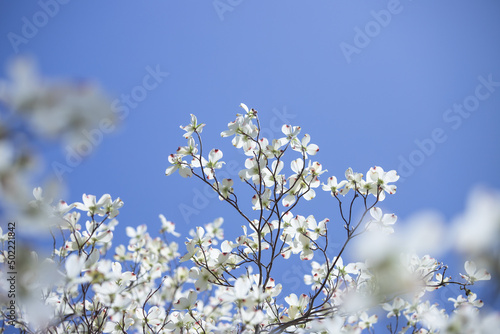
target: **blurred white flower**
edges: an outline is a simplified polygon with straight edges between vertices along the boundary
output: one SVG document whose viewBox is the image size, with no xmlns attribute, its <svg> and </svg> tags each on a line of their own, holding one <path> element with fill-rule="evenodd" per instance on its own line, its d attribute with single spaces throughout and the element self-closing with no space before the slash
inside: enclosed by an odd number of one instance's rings
<svg viewBox="0 0 500 334">
<path fill-rule="evenodd" d="M 106 120 L 109 124 L 113 124 L 116 119 L 112 104 L 110 100 L 97 85 L 91 82 L 81 82 L 57 80 L 50 81 L 41 78 L 32 59 L 24 58 L 18 58 L 13 60 L 8 69 L 10 80 L 0 82 L 3 88 L 0 92 L 0 102 L 4 103 L 15 113 L 27 116 L 27 119 L 36 133 L 53 138 L 63 135 L 74 144 L 85 138 L 84 132 L 97 128 L 102 120 Z"/>
<path fill-rule="evenodd" d="M 453 232 L 455 243 L 455 248 L 466 254 L 478 255 L 484 252 L 488 253 L 493 248 L 497 248 L 500 244 L 500 193 L 483 188 L 475 188 L 469 195 L 465 212 L 453 221 Z"/>
<path fill-rule="evenodd" d="M 179 237 L 180 235 L 180 233 L 176 232 L 175 229 L 175 224 L 172 222 L 167 220 L 163 214 L 160 214 L 159 217 L 161 221 L 162 225 L 161 233 L 166 232 L 175 236 L 175 237 Z"/>
<path fill-rule="evenodd" d="M 394 233 L 394 229 L 392 226 L 397 222 L 397 216 L 394 214 L 383 214 L 381 209 L 377 207 L 373 207 L 370 211 L 370 215 L 374 218 L 367 223 L 367 230 L 371 230 L 376 229 L 389 234 Z"/>
</svg>

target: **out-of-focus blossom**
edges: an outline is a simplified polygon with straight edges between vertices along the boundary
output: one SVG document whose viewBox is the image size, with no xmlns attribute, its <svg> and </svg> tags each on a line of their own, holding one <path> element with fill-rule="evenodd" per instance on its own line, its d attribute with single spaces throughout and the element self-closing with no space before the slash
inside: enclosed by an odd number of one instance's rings
<svg viewBox="0 0 500 334">
<path fill-rule="evenodd" d="M 373 207 L 370 211 L 370 215 L 374 218 L 367 223 L 367 229 L 369 230 L 373 229 L 377 229 L 384 232 L 389 233 L 389 234 L 394 232 L 394 228 L 392 227 L 396 222 L 397 216 L 393 214 L 383 214 L 381 209 L 377 207 Z"/>
<path fill-rule="evenodd" d="M 110 100 L 94 82 L 75 82 L 60 80 L 48 80 L 41 78 L 32 59 L 24 58 L 17 58 L 11 64 L 8 70 L 10 80 L 0 82 L 3 88 L 0 92 L 0 101 L 7 105 L 14 113 L 18 113 L 26 117 L 35 132 L 53 138 L 63 135 L 74 143 L 84 139 L 84 132 L 98 128 L 101 121 L 106 120 L 110 126 L 115 122 L 116 117 Z"/>
<path fill-rule="evenodd" d="M 470 192 L 467 202 L 465 212 L 455 219 L 452 224 L 452 240 L 455 248 L 463 254 L 467 254 L 477 260 L 483 262 L 488 265 L 489 269 L 500 268 L 500 256 L 499 252 L 500 246 L 500 193 L 483 187 L 479 187 Z M 500 274 L 498 269 L 495 274 Z"/>
<path fill-rule="evenodd" d="M 0 197 L 2 208 L 16 213 L 23 212 L 27 214 L 22 220 L 35 226 L 45 225 L 41 216 L 30 217 L 34 212 L 26 212 L 34 208 L 27 206 L 33 176 L 35 172 L 43 172 L 45 166 L 36 149 L 40 144 L 50 141 L 63 143 L 67 149 L 73 149 L 84 142 L 89 143 L 88 137 L 98 131 L 102 137 L 103 126 L 108 133 L 115 125 L 117 118 L 111 100 L 95 82 L 79 80 L 47 79 L 39 75 L 34 59 L 19 57 L 11 61 L 7 69 L 8 78 L 0 78 L 0 106 L 3 110 L 0 121 Z M 45 182 L 45 189 L 51 181 L 48 177 L 44 180 L 37 180 L 38 183 Z"/>
<path fill-rule="evenodd" d="M 176 232 L 175 229 L 175 224 L 172 222 L 167 220 L 163 214 L 160 214 L 159 217 L 161 221 L 162 225 L 160 232 L 166 232 L 173 235 L 173 236 L 178 237 L 180 236 L 180 233 Z"/>
</svg>

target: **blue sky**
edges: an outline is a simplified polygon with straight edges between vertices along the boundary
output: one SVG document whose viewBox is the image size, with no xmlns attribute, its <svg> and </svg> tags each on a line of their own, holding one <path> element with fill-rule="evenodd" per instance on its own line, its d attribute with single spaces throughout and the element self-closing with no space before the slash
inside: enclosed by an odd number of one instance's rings
<svg viewBox="0 0 500 334">
<path fill-rule="evenodd" d="M 67 1 L 32 1 L 0 2 L 0 65 L 17 54 L 35 56 L 44 75 L 54 77 L 90 78 L 99 82 L 128 112 L 118 130 L 95 145 L 91 156 L 65 176 L 69 190 L 66 199 L 71 202 L 81 200 L 81 193 L 118 195 L 126 202 L 120 217 L 121 230 L 115 243 L 124 242 L 124 226 L 148 224 L 153 232 L 159 224 L 158 214 L 162 213 L 183 232 L 221 216 L 225 217 L 229 235 L 237 233 L 241 224 L 225 204 L 201 194 L 205 190 L 198 180 L 164 175 L 168 155 L 185 143 L 179 125 L 186 125 L 192 112 L 207 125 L 203 132 L 206 148 L 219 147 L 229 160 L 243 166 L 244 157 L 219 135 L 241 110 L 237 107 L 242 101 L 260 112 L 262 126 L 279 138 L 278 126 L 284 121 L 300 126 L 321 149 L 316 158 L 333 175 L 341 177 L 348 166 L 364 174 L 373 165 L 398 170 L 404 180 L 398 184 L 398 193 L 385 201 L 382 206 L 403 219 L 422 209 L 438 209 L 448 219 L 462 211 L 468 194 L 474 185 L 481 184 L 499 189 L 500 139 L 500 4 L 496 1 L 346 1 L 171 1 Z M 318 198 L 294 213 L 336 219 L 337 211 L 332 209 L 330 195 L 320 192 Z M 151 71 L 163 73 L 144 99 L 127 104 L 122 94 L 131 95 Z M 65 163 L 65 149 L 53 148 L 47 152 L 46 165 L 49 171 L 53 161 Z M 26 22 L 39 24 L 38 31 L 26 32 Z M 180 210 L 187 207 L 197 211 L 187 218 Z"/>
</svg>

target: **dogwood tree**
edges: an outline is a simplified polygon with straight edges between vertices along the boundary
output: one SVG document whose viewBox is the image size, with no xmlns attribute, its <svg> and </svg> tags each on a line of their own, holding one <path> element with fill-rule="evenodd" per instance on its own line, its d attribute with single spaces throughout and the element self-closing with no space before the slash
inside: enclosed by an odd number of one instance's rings
<svg viewBox="0 0 500 334">
<path fill-rule="evenodd" d="M 183 238 L 165 216 L 159 215 L 160 232 L 152 234 L 149 226 L 125 227 L 129 242 L 124 245 L 113 245 L 113 233 L 118 227 L 118 211 L 126 203 L 107 194 L 100 196 L 83 194 L 81 203 L 53 202 L 39 186 L 33 190 L 33 199 L 25 204 L 31 220 L 44 222 L 43 226 L 53 234 L 51 252 L 18 251 L 13 259 L 9 246 L 15 232 L 6 225 L 0 233 L 3 249 L 1 257 L 2 330 L 13 327 L 24 333 L 369 333 L 376 331 L 395 333 L 491 333 L 500 327 L 499 313 L 482 312 L 483 302 L 473 290 L 475 282 L 492 279 L 484 267 L 497 263 L 498 259 L 485 256 L 498 241 L 476 232 L 485 242 L 460 249 L 475 259 L 466 260 L 460 277 L 450 277 L 448 267 L 428 254 L 420 254 L 413 249 L 404 247 L 394 233 L 397 228 L 397 216 L 380 208 L 379 203 L 396 193 L 397 172 L 374 165 L 364 174 L 348 169 L 343 176 L 331 176 L 322 164 L 314 159 L 319 148 L 299 126 L 283 125 L 280 138 L 263 138 L 257 111 L 241 103 L 242 111 L 220 136 L 232 138 L 232 144 L 246 156 L 237 181 L 219 176 L 224 167 L 223 152 L 216 148 L 204 148 L 202 140 L 204 125 L 193 114 L 188 125 L 181 127 L 186 144 L 168 157 L 167 176 L 178 172 L 181 177 L 194 177 L 211 188 L 240 219 L 241 230 L 237 238 L 225 239 L 222 217 L 210 222 L 202 222 Z M 499 196 L 482 193 L 456 225 L 464 232 L 480 218 L 483 229 L 496 234 L 500 225 Z M 280 281 L 279 268 L 289 261 L 305 261 L 310 269 L 302 275 L 305 287 L 302 291 L 289 291 Z M 302 201 L 312 201 L 319 196 L 330 196 L 336 210 L 328 219 L 301 211 Z M 443 287 L 452 288 L 456 295 L 444 304 L 436 304 L 432 298 Z M 16 263 L 15 301 L 9 295 L 12 260 Z M 332 242 L 332 230 L 339 225 L 344 233 L 341 245 Z M 355 252 L 360 260 L 349 263 L 345 260 L 348 252 Z M 14 101 L 15 89 L 3 95 L 4 102 Z M 459 234 L 458 243 L 470 243 L 470 234 Z M 39 100 L 53 91 L 33 90 Z M 10 110 L 15 113 L 18 104 L 10 104 Z M 30 90 L 23 98 L 30 100 Z"/>
</svg>

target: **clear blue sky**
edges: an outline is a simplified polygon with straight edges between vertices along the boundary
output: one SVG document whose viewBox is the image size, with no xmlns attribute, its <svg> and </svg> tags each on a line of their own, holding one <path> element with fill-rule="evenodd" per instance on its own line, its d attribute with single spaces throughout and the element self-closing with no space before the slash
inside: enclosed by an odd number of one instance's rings
<svg viewBox="0 0 500 334">
<path fill-rule="evenodd" d="M 227 206 L 215 199 L 193 204 L 193 196 L 204 189 L 197 180 L 164 175 L 168 155 L 185 143 L 179 125 L 188 124 L 190 112 L 207 125 L 204 131 L 206 148 L 221 148 L 228 161 L 235 160 L 242 166 L 244 157 L 231 148 L 230 139 L 221 139 L 219 134 L 241 109 L 237 106 L 243 102 L 259 111 L 264 128 L 278 136 L 279 115 L 287 114 L 288 123 L 301 126 L 321 148 L 316 158 L 330 171 L 326 174 L 342 177 L 347 167 L 364 173 L 373 165 L 399 170 L 405 182 L 399 182 L 398 193 L 384 201 L 383 207 L 403 218 L 421 209 L 438 209 L 449 219 L 463 209 L 467 195 L 474 185 L 483 184 L 499 189 L 500 134 L 500 4 L 496 1 L 325 1 L 147 1 L 69 1 L 54 8 L 54 0 L 0 2 L 0 65 L 17 53 L 35 56 L 44 75 L 58 77 L 93 78 L 118 99 L 142 85 L 149 68 L 170 73 L 136 105 L 130 101 L 128 114 L 117 132 L 104 138 L 90 157 L 66 176 L 69 188 L 68 201 L 79 201 L 82 193 L 119 195 L 125 202 L 120 218 L 119 240 L 123 241 L 125 225 L 148 224 L 153 233 L 159 225 L 158 213 L 162 213 L 183 232 L 221 216 L 225 217 L 228 230 L 237 233 L 242 222 L 235 222 Z M 322 191 L 316 200 L 293 213 L 336 219 L 330 196 Z M 47 167 L 55 160 L 64 163 L 65 150 L 54 149 L 48 152 Z M 198 211 L 187 222 L 180 209 L 188 206 Z M 39 24 L 36 32 L 25 26 Z M 126 100 L 119 100 L 119 107 L 127 106 Z"/>
</svg>

